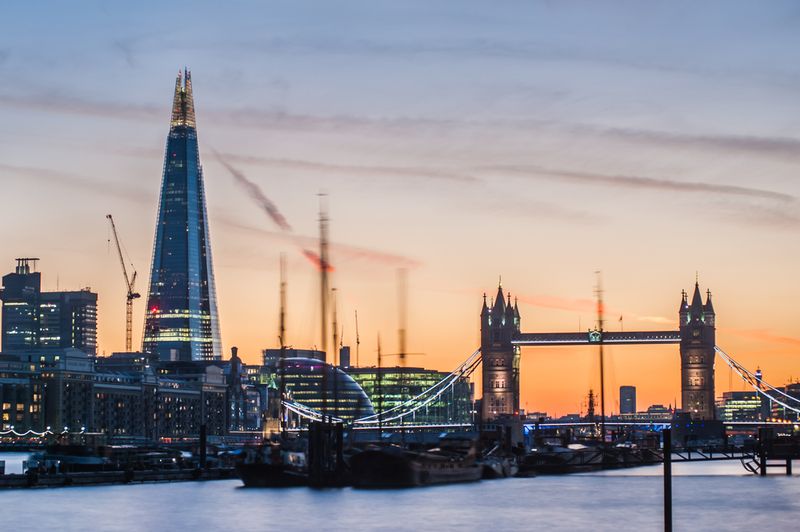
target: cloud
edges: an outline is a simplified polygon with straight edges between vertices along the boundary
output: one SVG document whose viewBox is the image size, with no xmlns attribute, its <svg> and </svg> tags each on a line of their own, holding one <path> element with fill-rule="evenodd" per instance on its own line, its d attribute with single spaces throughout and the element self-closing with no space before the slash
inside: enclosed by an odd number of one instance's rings
<svg viewBox="0 0 800 532">
<path fill-rule="evenodd" d="M 137 189 L 124 185 L 91 179 L 60 171 L 53 170 L 45 168 L 29 166 L 17 166 L 0 163 L 0 172 L 12 178 L 30 180 L 61 186 L 70 189 L 80 189 L 87 192 L 139 202 L 152 201 L 152 196 L 141 189 Z"/>
<path fill-rule="evenodd" d="M 722 204 L 717 207 L 722 210 L 724 218 L 733 223 L 737 223 L 748 227 L 756 225 L 783 230 L 795 230 L 800 227 L 800 212 L 761 205 L 752 205 Z"/>
<path fill-rule="evenodd" d="M 712 150 L 738 154 L 745 153 L 796 160 L 800 157 L 800 139 L 788 137 L 771 137 L 724 135 L 701 135 L 632 128 L 607 127 L 577 123 L 525 118 L 519 119 L 470 119 L 421 116 L 371 116 L 341 113 L 330 115 L 295 113 L 261 107 L 244 106 L 236 108 L 204 108 L 202 114 L 209 122 L 270 130 L 315 131 L 372 133 L 376 131 L 405 135 L 412 133 L 417 136 L 425 132 L 435 135 L 478 129 L 496 136 L 503 133 L 516 134 L 521 131 L 549 130 L 557 134 L 612 138 L 629 142 L 644 143 L 662 148 L 687 148 L 701 150 Z M 0 102 L 2 106 L 81 115 L 149 121 L 166 119 L 169 107 L 142 103 L 124 103 L 91 99 L 57 90 L 20 94 L 0 94 Z M 451 176 L 449 171 L 441 170 L 443 178 L 465 179 L 470 180 L 470 176 Z M 257 157 L 251 161 L 258 165 Z M 261 163 L 270 162 L 266 157 Z M 726 193 L 737 193 L 732 189 Z"/>
<path fill-rule="evenodd" d="M 212 149 L 220 163 L 229 171 L 241 188 L 243 188 L 252 199 L 255 200 L 273 222 L 283 231 L 291 232 L 292 229 L 288 222 L 277 206 L 272 200 L 268 198 L 257 184 L 250 180 L 241 172 L 228 163 L 218 151 Z"/>
<path fill-rule="evenodd" d="M 157 119 L 167 120 L 166 108 L 143 104 L 123 104 L 115 102 L 96 100 L 91 100 L 57 91 L 45 91 L 34 94 L 19 95 L 7 94 L 0 94 L 0 105 L 8 107 L 91 116 L 110 118 L 119 118 L 135 120 L 150 119 Z"/>
<path fill-rule="evenodd" d="M 644 316 L 632 315 L 632 318 L 637 321 L 668 325 L 676 326 L 677 319 L 671 319 L 660 316 Z"/>
<path fill-rule="evenodd" d="M 800 338 L 778 335 L 767 329 L 747 329 L 725 328 L 719 328 L 723 331 L 731 333 L 741 337 L 767 342 L 795 346 L 800 346 Z"/>
<path fill-rule="evenodd" d="M 513 192 L 505 198 L 497 198 L 493 200 L 486 198 L 484 194 L 479 203 L 474 206 L 475 211 L 481 210 L 494 215 L 500 213 L 506 216 L 516 216 L 536 220 L 547 219 L 576 224 L 597 224 L 607 221 L 607 217 L 584 210 L 573 209 L 551 202 L 526 199 L 518 192 Z"/>
<path fill-rule="evenodd" d="M 526 295 L 516 296 L 521 303 L 530 305 L 541 308 L 561 310 L 579 313 L 588 313 L 594 316 L 597 311 L 597 301 L 589 299 L 573 299 L 556 296 L 539 294 L 530 296 Z M 627 313 L 607 307 L 604 312 L 607 325 L 613 322 L 616 325 L 620 316 L 623 318 L 623 324 L 627 321 L 633 321 L 658 324 L 661 325 L 671 325 L 670 329 L 674 329 L 676 325 L 677 320 L 659 316 L 643 316 L 632 313 Z M 595 326 L 592 322 L 591 326 Z"/>
<path fill-rule="evenodd" d="M 795 197 L 789 194 L 763 189 L 730 185 L 691 181 L 682 181 L 641 176 L 618 175 L 573 171 L 543 167 L 535 165 L 496 165 L 481 167 L 482 170 L 511 173 L 535 178 L 556 180 L 624 188 L 660 190 L 691 193 L 704 192 L 753 198 L 776 200 L 786 202 L 795 201 Z"/>
<path fill-rule="evenodd" d="M 137 65 L 133 51 L 133 40 L 114 39 L 111 44 L 112 48 L 119 52 L 125 61 L 128 67 L 135 68 Z"/>
<path fill-rule="evenodd" d="M 537 307 L 578 312 L 596 312 L 596 301 L 589 299 L 570 299 L 557 296 L 543 295 L 516 295 L 512 294 L 512 296 L 517 298 L 519 302 Z"/>
<path fill-rule="evenodd" d="M 465 183 L 476 183 L 482 181 L 477 177 L 453 170 L 415 166 L 394 166 L 339 164 L 323 162 L 281 158 L 272 158 L 248 155 L 240 155 L 225 153 L 224 155 L 227 159 L 249 164 L 300 170 L 308 170 L 339 173 L 351 176 L 355 175 L 373 178 L 381 175 L 402 178 L 416 178 L 423 179 L 428 178 Z"/>
<path fill-rule="evenodd" d="M 778 155 L 792 159 L 800 158 L 800 139 L 788 137 L 772 137 L 725 135 L 702 135 L 678 133 L 630 128 L 606 128 L 584 125 L 573 125 L 572 127 L 585 133 L 593 131 L 608 136 L 630 141 L 652 144 L 670 148 L 692 148 L 701 150 L 710 149 L 735 153 L 747 152 L 773 156 Z"/>
<path fill-rule="evenodd" d="M 331 254 L 339 259 L 333 262 L 340 262 L 349 260 L 356 261 L 361 261 L 395 267 L 417 268 L 423 264 L 419 261 L 408 257 L 372 249 L 335 242 L 330 242 Z M 318 245 L 318 238 L 293 234 L 281 231 L 272 231 L 244 224 L 225 216 L 214 216 L 214 222 L 240 232 L 247 232 L 262 237 L 277 239 L 295 245 L 299 244 L 303 251 Z"/>
</svg>

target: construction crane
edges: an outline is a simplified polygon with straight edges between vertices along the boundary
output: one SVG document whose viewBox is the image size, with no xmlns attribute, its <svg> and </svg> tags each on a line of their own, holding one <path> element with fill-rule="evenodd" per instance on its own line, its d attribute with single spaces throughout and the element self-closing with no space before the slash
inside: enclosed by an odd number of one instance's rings
<svg viewBox="0 0 800 532">
<path fill-rule="evenodd" d="M 129 277 L 120 242 L 112 215 L 110 213 L 106 216 L 110 223 L 114 238 L 127 289 L 126 300 L 126 341 L 125 346 L 126 352 L 132 352 L 132 326 L 133 300 L 142 297 L 134 289 L 137 273 L 131 264 L 133 271 L 131 278 Z"/>
</svg>

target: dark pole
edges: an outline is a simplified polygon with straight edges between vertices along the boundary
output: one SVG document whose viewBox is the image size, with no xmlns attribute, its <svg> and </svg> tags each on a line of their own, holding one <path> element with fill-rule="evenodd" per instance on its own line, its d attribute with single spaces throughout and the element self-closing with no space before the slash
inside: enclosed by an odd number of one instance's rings
<svg viewBox="0 0 800 532">
<path fill-rule="evenodd" d="M 663 463 L 664 469 L 663 473 L 664 485 L 664 528 L 665 532 L 672 532 L 672 482 L 671 459 L 671 429 L 668 428 L 663 430 Z"/>
<path fill-rule="evenodd" d="M 767 474 L 766 442 L 766 428 L 759 428 L 758 437 L 759 466 L 760 476 L 766 476 Z"/>
<path fill-rule="evenodd" d="M 378 365 L 377 370 L 377 381 L 378 403 L 378 441 L 381 442 L 383 424 L 382 420 L 383 412 L 383 401 L 382 378 L 382 361 L 380 341 L 380 335 L 378 335 L 378 348 L 377 361 Z"/>
<path fill-rule="evenodd" d="M 285 437 L 287 426 L 282 404 L 286 392 L 285 385 L 285 366 L 286 348 L 285 325 L 286 289 L 286 256 L 282 253 L 280 257 L 280 352 L 278 370 L 279 387 L 278 390 L 278 415 L 280 423 L 281 437 Z"/>
<path fill-rule="evenodd" d="M 205 422 L 203 422 L 200 427 L 200 465 L 201 469 L 205 469 L 207 461 L 207 426 Z"/>
</svg>

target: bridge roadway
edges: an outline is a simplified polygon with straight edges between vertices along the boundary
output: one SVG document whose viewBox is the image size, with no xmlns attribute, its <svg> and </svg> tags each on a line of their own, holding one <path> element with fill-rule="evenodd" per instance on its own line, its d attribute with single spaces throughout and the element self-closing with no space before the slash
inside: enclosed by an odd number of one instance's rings
<svg viewBox="0 0 800 532">
<path fill-rule="evenodd" d="M 679 344 L 681 340 L 679 331 L 649 331 L 615 332 L 590 330 L 586 332 L 544 333 L 521 333 L 513 340 L 513 344 L 519 346 L 554 346 L 577 345 L 596 345 L 602 343 L 608 345 L 668 344 Z"/>
</svg>

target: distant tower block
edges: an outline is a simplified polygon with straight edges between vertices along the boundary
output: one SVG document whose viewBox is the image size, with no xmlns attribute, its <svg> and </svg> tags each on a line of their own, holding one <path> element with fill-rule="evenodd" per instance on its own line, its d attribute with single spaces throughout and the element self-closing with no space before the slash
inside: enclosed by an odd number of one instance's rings
<svg viewBox="0 0 800 532">
<path fill-rule="evenodd" d="M 520 332 L 520 316 L 516 302 L 512 306 L 510 293 L 506 301 L 500 285 L 491 308 L 487 305 L 485 294 L 481 315 L 482 383 L 483 391 L 481 420 L 488 421 L 502 415 L 519 413 L 520 396 L 519 391 L 519 348 L 512 343 Z"/>
<path fill-rule="evenodd" d="M 179 73 L 176 81 L 170 127 L 166 148 L 163 176 L 144 329 L 143 351 L 158 355 L 163 360 L 221 360 L 221 350 L 219 326 L 202 168 L 200 163 L 192 89 L 191 74 L 187 69 L 183 77 Z"/>
<path fill-rule="evenodd" d="M 682 410 L 691 414 L 692 419 L 701 420 L 715 420 L 715 394 L 714 373 L 715 351 L 715 314 L 711 298 L 711 292 L 707 292 L 706 304 L 703 304 L 698 282 L 696 283 L 691 303 L 687 301 L 687 293 L 683 292 L 679 309 L 679 316 L 681 368 Z"/>
<path fill-rule="evenodd" d="M 622 385 L 619 390 L 619 410 L 620 414 L 633 414 L 637 412 L 636 405 L 636 386 Z"/>
</svg>

